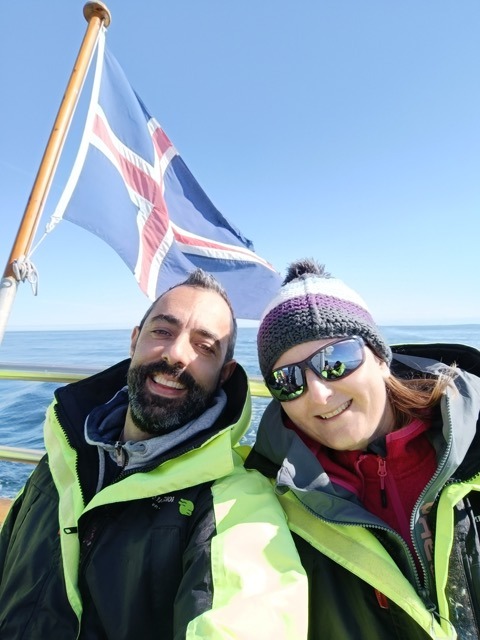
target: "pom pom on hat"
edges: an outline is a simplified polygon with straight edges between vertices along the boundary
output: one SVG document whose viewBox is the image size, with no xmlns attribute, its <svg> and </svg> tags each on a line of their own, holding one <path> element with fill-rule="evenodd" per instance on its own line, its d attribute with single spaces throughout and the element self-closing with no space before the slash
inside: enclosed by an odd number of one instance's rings
<svg viewBox="0 0 480 640">
<path fill-rule="evenodd" d="M 289 267 L 284 281 L 277 295 L 271 301 L 263 313 L 258 332 L 257 343 L 260 368 L 264 379 L 270 374 L 274 364 L 283 353 L 292 347 L 305 342 L 324 339 L 357 335 L 362 337 L 375 353 L 389 365 L 392 358 L 391 349 L 385 341 L 373 319 L 366 304 L 360 296 L 338 279 L 331 277 L 324 268 L 313 260 L 306 259 L 294 262 Z"/>
</svg>

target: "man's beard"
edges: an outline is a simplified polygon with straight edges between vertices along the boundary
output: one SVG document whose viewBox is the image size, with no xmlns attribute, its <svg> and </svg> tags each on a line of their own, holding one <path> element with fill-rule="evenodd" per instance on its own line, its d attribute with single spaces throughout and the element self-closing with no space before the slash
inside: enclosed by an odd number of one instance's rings
<svg viewBox="0 0 480 640">
<path fill-rule="evenodd" d="M 170 366 L 165 360 L 158 362 L 129 368 L 127 377 L 130 411 L 133 422 L 140 430 L 153 436 L 161 435 L 172 432 L 202 414 L 210 403 L 218 388 L 218 382 L 213 390 L 208 391 L 198 384 L 190 374 L 185 371 L 179 374 L 178 368 Z M 146 387 L 146 382 L 149 377 L 157 373 L 173 375 L 177 381 L 185 387 L 186 395 L 180 399 L 167 398 L 151 394 Z"/>
</svg>

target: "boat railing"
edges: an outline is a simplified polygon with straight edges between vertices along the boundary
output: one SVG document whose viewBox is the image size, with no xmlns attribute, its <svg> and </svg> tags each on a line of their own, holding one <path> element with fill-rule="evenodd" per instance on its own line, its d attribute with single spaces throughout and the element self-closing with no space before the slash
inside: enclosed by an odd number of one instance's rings
<svg viewBox="0 0 480 640">
<path fill-rule="evenodd" d="M 14 363 L 0 363 L 0 380 L 15 380 L 45 382 L 54 382 L 64 384 L 77 381 L 99 372 L 101 368 L 66 367 L 60 366 L 22 364 Z M 0 434 L 0 461 L 18 462 L 28 464 L 37 464 L 43 455 L 45 450 L 7 446 L 2 444 Z M 261 377 L 249 377 L 250 394 L 255 397 L 270 397 Z"/>
</svg>

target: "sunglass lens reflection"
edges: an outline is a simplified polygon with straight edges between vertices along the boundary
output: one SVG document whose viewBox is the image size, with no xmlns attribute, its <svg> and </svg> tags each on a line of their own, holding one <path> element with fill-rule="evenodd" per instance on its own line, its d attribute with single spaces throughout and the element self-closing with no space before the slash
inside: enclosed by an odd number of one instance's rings
<svg viewBox="0 0 480 640">
<path fill-rule="evenodd" d="M 330 381 L 341 379 L 354 371 L 362 364 L 364 359 L 363 342 L 357 338 L 340 341 L 327 346 L 300 363 L 293 364 L 273 371 L 267 384 L 273 396 L 282 402 L 298 398 L 305 390 L 304 370 L 307 365 L 319 376 Z"/>
</svg>

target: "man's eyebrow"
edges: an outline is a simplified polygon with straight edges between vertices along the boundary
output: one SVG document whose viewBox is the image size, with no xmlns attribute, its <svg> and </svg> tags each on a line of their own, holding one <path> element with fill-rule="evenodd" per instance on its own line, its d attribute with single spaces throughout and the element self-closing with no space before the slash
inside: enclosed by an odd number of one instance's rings
<svg viewBox="0 0 480 640">
<path fill-rule="evenodd" d="M 149 322 L 163 321 L 173 325 L 178 326 L 180 325 L 180 320 L 175 316 L 169 314 L 165 314 L 161 313 L 150 318 Z"/>
<path fill-rule="evenodd" d="M 216 334 L 206 329 L 202 329 L 200 328 L 195 330 L 195 334 L 196 333 L 206 338 L 211 340 L 219 347 L 221 346 L 221 342 L 220 337 Z"/>
<path fill-rule="evenodd" d="M 149 322 L 163 321 L 174 326 L 180 326 L 181 324 L 180 320 L 175 316 L 168 314 L 161 313 L 150 318 Z M 218 348 L 222 347 L 221 346 L 221 340 L 219 336 L 213 332 L 207 329 L 202 328 L 194 329 L 194 333 L 213 341 Z"/>
</svg>

